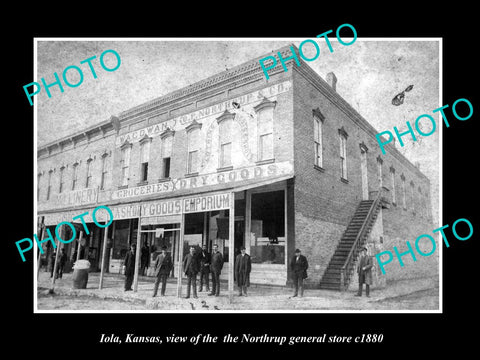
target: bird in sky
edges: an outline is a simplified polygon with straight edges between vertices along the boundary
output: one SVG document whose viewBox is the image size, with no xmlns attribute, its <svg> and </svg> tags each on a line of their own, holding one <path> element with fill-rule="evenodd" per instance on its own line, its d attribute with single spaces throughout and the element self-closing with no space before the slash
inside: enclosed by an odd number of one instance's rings
<svg viewBox="0 0 480 360">
<path fill-rule="evenodd" d="M 413 89 L 413 85 L 409 85 L 405 90 L 395 96 L 392 100 L 392 104 L 396 106 L 403 104 L 405 96 L 405 92 L 408 92 L 412 90 Z"/>
</svg>

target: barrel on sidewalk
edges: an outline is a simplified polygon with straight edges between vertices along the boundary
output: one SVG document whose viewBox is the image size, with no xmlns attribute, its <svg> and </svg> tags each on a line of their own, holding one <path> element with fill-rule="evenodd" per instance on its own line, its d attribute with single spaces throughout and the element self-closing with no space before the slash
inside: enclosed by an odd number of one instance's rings
<svg viewBox="0 0 480 360">
<path fill-rule="evenodd" d="M 87 260 L 77 260 L 74 265 L 73 268 L 74 269 L 73 276 L 73 288 L 76 289 L 85 289 L 87 285 L 88 281 L 88 274 L 90 266 L 90 262 Z"/>
</svg>

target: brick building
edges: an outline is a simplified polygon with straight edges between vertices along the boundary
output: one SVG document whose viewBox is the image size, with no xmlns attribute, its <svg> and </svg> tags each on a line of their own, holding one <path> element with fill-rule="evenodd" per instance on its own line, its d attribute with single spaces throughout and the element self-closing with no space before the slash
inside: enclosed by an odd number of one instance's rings
<svg viewBox="0 0 480 360">
<path fill-rule="evenodd" d="M 387 145 L 387 155 L 382 155 L 374 136 L 379 133 L 336 92 L 336 76 L 331 72 L 325 81 L 300 59 L 301 67 L 292 59 L 286 61 L 287 73 L 281 65 L 268 72 L 270 77 L 267 81 L 258 61 L 261 57 L 119 114 L 94 126 L 38 148 L 37 161 L 38 217 L 52 232 L 60 221 L 71 221 L 73 216 L 92 211 L 97 205 L 107 205 L 114 213 L 114 221 L 107 235 L 105 269 L 110 272 L 121 272 L 122 260 L 131 242 L 147 245 L 150 264 L 145 273 L 151 276 L 153 262 L 161 247 L 166 245 L 176 264 L 190 245 L 218 244 L 228 263 L 221 276 L 229 278 L 231 259 L 243 244 L 253 259 L 251 283 L 287 285 L 289 280 L 289 260 L 299 247 L 310 262 L 308 286 L 341 289 L 354 283 L 352 275 L 359 247 L 366 245 L 372 255 L 432 230 L 430 181 L 392 145 Z M 65 247 L 72 262 L 76 257 L 90 259 L 94 270 L 100 270 L 105 230 L 94 225 L 91 215 L 86 220 L 90 235 L 86 234 L 79 220 L 75 221 L 77 238 Z M 429 269 L 437 273 L 438 260 L 433 256 L 420 264 L 392 269 L 386 276 L 394 278 L 422 275 Z M 385 276 L 380 276 L 376 264 L 375 277 L 377 284 L 383 284 Z M 291 55 L 291 47 L 279 48 L 285 59 Z M 172 276 L 179 270 L 175 265 Z"/>
</svg>

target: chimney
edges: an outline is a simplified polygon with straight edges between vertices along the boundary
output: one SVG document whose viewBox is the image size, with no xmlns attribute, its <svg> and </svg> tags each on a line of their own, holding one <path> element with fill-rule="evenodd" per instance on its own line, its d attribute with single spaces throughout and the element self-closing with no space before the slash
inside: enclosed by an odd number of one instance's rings
<svg viewBox="0 0 480 360">
<path fill-rule="evenodd" d="M 334 73 L 333 72 L 329 72 L 326 76 L 326 80 L 328 84 L 332 87 L 334 91 L 336 91 L 336 87 L 337 79 Z"/>
</svg>

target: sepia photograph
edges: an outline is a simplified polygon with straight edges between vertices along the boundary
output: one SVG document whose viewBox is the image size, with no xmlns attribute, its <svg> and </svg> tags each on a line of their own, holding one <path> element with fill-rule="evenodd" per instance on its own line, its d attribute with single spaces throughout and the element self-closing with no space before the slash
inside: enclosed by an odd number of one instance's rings
<svg viewBox="0 0 480 360">
<path fill-rule="evenodd" d="M 413 38 L 363 38 L 345 27 L 338 36 L 299 38 L 34 38 L 35 79 L 25 87 L 25 107 L 34 103 L 36 241 L 33 245 L 34 313 L 104 313 L 108 312 L 223 313 L 348 313 L 353 312 L 442 313 L 442 256 L 444 251 L 442 234 L 442 135 L 444 118 L 438 109 L 445 105 L 442 98 L 442 39 L 437 37 Z M 457 104 L 459 117 L 468 114 L 467 104 Z M 464 225 L 458 225 L 460 236 L 465 236 Z"/>
</svg>

